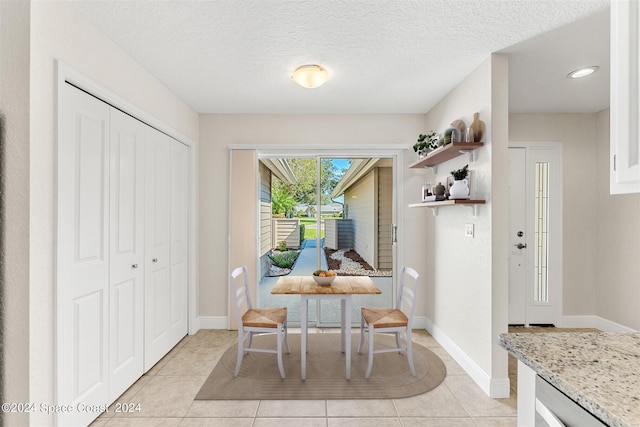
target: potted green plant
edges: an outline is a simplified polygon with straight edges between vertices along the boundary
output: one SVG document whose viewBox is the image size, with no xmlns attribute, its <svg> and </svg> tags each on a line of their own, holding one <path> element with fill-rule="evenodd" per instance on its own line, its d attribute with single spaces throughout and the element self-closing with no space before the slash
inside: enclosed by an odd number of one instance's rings
<svg viewBox="0 0 640 427">
<path fill-rule="evenodd" d="M 468 177 L 468 164 L 462 168 L 457 170 L 451 171 L 451 173 L 454 178 L 454 180 L 462 180 Z"/>
<path fill-rule="evenodd" d="M 414 151 L 422 157 L 426 155 L 430 151 L 435 150 L 438 146 L 438 139 L 436 135 L 436 132 L 432 130 L 427 134 L 420 134 L 416 142 L 413 146 Z"/>
<path fill-rule="evenodd" d="M 454 179 L 454 183 L 449 190 L 449 199 L 469 199 L 469 194 L 468 181 L 467 179 L 469 171 L 468 170 L 468 164 L 462 168 L 450 172 Z"/>
</svg>

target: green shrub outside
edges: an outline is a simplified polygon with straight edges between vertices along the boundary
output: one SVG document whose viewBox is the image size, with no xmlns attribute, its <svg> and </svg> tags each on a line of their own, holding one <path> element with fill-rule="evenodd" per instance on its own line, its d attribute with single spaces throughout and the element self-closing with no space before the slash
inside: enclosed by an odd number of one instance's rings
<svg viewBox="0 0 640 427">
<path fill-rule="evenodd" d="M 294 249 L 290 251 L 278 252 L 273 252 L 268 256 L 272 260 L 273 264 L 280 268 L 290 268 L 294 263 L 296 259 L 298 254 Z"/>
</svg>

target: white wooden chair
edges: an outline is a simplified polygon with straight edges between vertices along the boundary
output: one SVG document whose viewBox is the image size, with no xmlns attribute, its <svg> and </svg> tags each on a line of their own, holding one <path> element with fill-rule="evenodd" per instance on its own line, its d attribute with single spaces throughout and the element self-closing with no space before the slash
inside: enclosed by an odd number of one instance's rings
<svg viewBox="0 0 640 427">
<path fill-rule="evenodd" d="M 368 339 L 368 364 L 364 378 L 369 378 L 373 363 L 373 355 L 377 353 L 396 352 L 405 352 L 412 377 L 416 375 L 412 355 L 412 341 L 411 337 L 412 325 L 419 274 L 412 268 L 404 267 L 401 274 L 397 300 L 395 308 L 375 308 L 361 307 L 361 325 L 360 342 L 358 348 L 360 354 L 365 337 Z M 375 333 L 395 334 L 396 342 L 396 347 L 374 350 L 374 337 Z M 400 335 L 404 335 L 404 346 L 401 345 Z M 411 283 L 407 283 L 410 279 Z"/>
<path fill-rule="evenodd" d="M 238 354 L 234 377 L 238 376 L 244 355 L 248 352 L 276 353 L 281 378 L 285 379 L 285 374 L 282 357 L 282 345 L 284 340 L 288 354 L 290 352 L 287 335 L 287 307 L 257 309 L 252 306 L 247 286 L 248 282 L 246 265 L 233 270 L 231 277 L 235 286 L 236 313 L 238 325 Z M 266 333 L 277 333 L 277 349 L 251 348 L 253 334 L 263 334 Z M 247 339 L 248 343 L 244 346 Z M 239 279 L 242 274 L 242 280 Z"/>
</svg>

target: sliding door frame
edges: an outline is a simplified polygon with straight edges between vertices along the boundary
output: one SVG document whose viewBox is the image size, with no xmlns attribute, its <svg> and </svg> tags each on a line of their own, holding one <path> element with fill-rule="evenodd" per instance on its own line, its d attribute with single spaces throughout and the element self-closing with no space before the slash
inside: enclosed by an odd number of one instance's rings
<svg viewBox="0 0 640 427">
<path fill-rule="evenodd" d="M 254 170 L 257 170 L 257 164 L 261 158 L 368 158 L 376 157 L 393 159 L 393 183 L 394 187 L 393 202 L 393 230 L 395 230 L 393 249 L 394 253 L 392 266 L 393 272 L 392 283 L 392 301 L 394 301 L 397 289 L 397 278 L 398 266 L 403 265 L 404 253 L 402 242 L 404 241 L 404 227 L 398 226 L 397 222 L 404 217 L 404 192 L 403 188 L 404 178 L 404 153 L 407 147 L 396 144 L 384 144 L 362 147 L 355 144 L 346 144 L 337 146 L 279 145 L 263 145 L 233 144 L 228 147 L 230 151 L 230 159 L 234 150 L 252 150 L 255 154 Z M 257 273 L 254 277 L 255 283 L 250 284 L 250 291 L 253 301 L 257 301 Z M 255 235 L 259 236 L 259 210 L 256 209 L 254 220 Z M 254 183 L 253 194 L 258 194 L 260 185 L 258 172 L 254 176 Z M 253 244 L 254 259 L 259 259 L 259 243 L 257 239 Z M 233 254 L 233 249 L 229 247 L 229 254 Z M 230 195 L 234 193 L 230 187 Z M 229 321 L 230 326 L 235 322 Z M 231 307 L 231 299 L 228 306 Z M 230 247 L 232 239 L 229 240 Z M 229 315 L 233 314 L 229 310 Z"/>
</svg>

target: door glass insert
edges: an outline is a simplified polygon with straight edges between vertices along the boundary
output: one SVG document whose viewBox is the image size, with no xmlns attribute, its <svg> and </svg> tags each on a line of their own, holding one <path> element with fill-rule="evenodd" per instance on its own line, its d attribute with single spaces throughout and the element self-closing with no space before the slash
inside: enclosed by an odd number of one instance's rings
<svg viewBox="0 0 640 427">
<path fill-rule="evenodd" d="M 343 159 L 337 158 L 322 158 L 327 166 L 322 168 L 320 179 L 324 193 L 324 199 L 328 206 L 323 204 L 321 221 L 324 225 L 325 235 L 322 247 L 322 255 L 329 269 L 336 271 L 338 275 L 368 275 L 382 291 L 382 295 L 354 295 L 352 301 L 352 319 L 359 319 L 361 306 L 391 307 L 392 303 L 392 214 L 393 192 L 393 161 L 389 158 L 368 158 Z M 318 325 L 338 325 L 340 321 L 340 302 L 335 300 L 321 300 L 318 310 Z"/>
<path fill-rule="evenodd" d="M 549 302 L 548 261 L 549 196 L 549 163 L 545 162 L 537 162 L 535 168 L 535 233 L 534 237 L 535 241 L 534 248 L 534 302 Z"/>
</svg>

